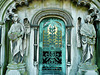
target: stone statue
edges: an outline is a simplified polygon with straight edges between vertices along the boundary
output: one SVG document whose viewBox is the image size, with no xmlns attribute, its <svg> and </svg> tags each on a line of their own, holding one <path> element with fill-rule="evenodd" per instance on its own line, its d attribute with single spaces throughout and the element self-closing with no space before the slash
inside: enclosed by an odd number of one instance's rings
<svg viewBox="0 0 100 75">
<path fill-rule="evenodd" d="M 25 18 L 23 22 L 24 23 L 25 31 L 26 34 L 30 34 L 30 26 L 29 22 L 27 18 Z"/>
<path fill-rule="evenodd" d="M 24 52 L 22 46 L 22 42 L 24 35 L 24 26 L 20 23 L 18 23 L 18 21 L 19 19 L 17 14 L 15 14 L 13 18 L 14 22 L 14 25 L 13 23 L 8 33 L 8 36 L 11 42 L 12 46 L 12 51 L 11 52 L 13 56 L 12 58 L 14 58 L 11 60 L 17 63 L 22 63 L 23 61 Z"/>
<path fill-rule="evenodd" d="M 96 32 L 94 27 L 92 23 L 93 22 L 91 16 L 89 15 L 87 16 L 85 21 L 87 22 L 81 26 L 80 31 L 81 38 L 82 46 L 83 53 L 82 60 L 83 64 L 84 63 L 88 62 L 91 63 L 91 59 L 93 58 L 94 44 L 95 44 Z"/>
<path fill-rule="evenodd" d="M 23 21 L 25 29 L 25 35 L 23 43 L 23 48 L 25 51 L 27 57 L 28 54 L 29 46 L 29 42 L 30 30 L 30 26 L 29 22 L 27 18 L 26 17 Z"/>
<path fill-rule="evenodd" d="M 77 40 L 77 47 L 80 48 L 81 48 L 81 39 L 80 41 L 81 37 L 80 33 L 81 23 L 81 18 L 79 17 L 77 22 L 76 29 L 77 33 L 76 31 L 77 35 L 77 38 L 76 36 Z"/>
</svg>

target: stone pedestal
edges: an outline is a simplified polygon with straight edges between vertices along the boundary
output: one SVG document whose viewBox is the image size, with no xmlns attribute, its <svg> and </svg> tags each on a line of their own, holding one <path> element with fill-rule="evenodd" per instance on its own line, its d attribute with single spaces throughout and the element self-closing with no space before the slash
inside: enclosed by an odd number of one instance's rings
<svg viewBox="0 0 100 75">
<path fill-rule="evenodd" d="M 14 63 L 10 63 L 7 67 L 6 75 L 27 75 L 27 72 L 25 68 L 25 63 L 20 63 L 18 64 Z"/>
<path fill-rule="evenodd" d="M 82 64 L 79 66 L 79 70 L 77 74 L 78 75 L 99 75 L 97 71 L 97 65 L 93 65 L 84 63 L 85 64 Z"/>
</svg>

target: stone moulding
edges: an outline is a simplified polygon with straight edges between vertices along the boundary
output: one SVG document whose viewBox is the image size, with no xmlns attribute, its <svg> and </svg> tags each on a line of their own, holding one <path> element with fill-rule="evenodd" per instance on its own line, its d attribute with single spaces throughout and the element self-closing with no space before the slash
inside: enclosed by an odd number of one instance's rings
<svg viewBox="0 0 100 75">
<path fill-rule="evenodd" d="M 44 17 L 44 18 L 51 17 L 49 16 L 53 17 L 57 17 L 63 20 L 65 20 L 66 25 L 65 23 L 66 27 L 73 27 L 72 22 L 72 18 L 70 14 L 66 11 L 62 9 L 54 8 L 46 8 L 44 9 L 43 9 L 37 12 L 36 13 L 32 18 L 31 21 L 31 26 L 38 25 L 39 26 L 38 22 L 39 24 L 39 21 L 42 21 L 40 19 Z"/>
<path fill-rule="evenodd" d="M 1 0 L 0 3 L 0 10 L 6 2 L 8 0 Z"/>
<path fill-rule="evenodd" d="M 6 75 L 14 75 L 12 73 L 16 72 L 17 74 L 15 75 L 27 75 L 26 67 L 25 63 L 21 63 L 17 64 L 15 63 L 11 63 L 9 64 L 8 64 L 7 68 L 8 68 L 6 72 Z"/>
</svg>

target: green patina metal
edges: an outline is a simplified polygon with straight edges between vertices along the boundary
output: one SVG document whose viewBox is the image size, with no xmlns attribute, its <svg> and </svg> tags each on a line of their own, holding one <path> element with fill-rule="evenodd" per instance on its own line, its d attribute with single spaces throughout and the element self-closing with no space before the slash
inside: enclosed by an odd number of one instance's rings
<svg viewBox="0 0 100 75">
<path fill-rule="evenodd" d="M 65 61 L 66 57 L 66 51 L 65 40 L 66 42 L 65 37 L 65 25 L 63 21 L 57 18 L 47 18 L 43 20 L 42 21 L 40 24 L 39 39 L 39 75 L 47 75 L 47 74 L 51 75 L 55 74 L 53 75 L 66 75 L 66 59 Z"/>
</svg>

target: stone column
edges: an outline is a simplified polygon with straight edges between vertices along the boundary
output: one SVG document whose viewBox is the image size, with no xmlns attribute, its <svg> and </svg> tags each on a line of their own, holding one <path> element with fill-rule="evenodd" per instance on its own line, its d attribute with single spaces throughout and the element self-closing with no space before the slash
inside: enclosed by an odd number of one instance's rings
<svg viewBox="0 0 100 75">
<path fill-rule="evenodd" d="M 4 22 L 2 21 L 0 21 L 0 75 L 3 75 L 3 71 L 4 63 L 3 65 L 4 61 L 4 49 L 1 47 L 5 47 L 3 45 L 5 44 L 1 41 L 4 39 L 2 39 L 5 34 L 2 34 L 4 27 Z M 2 37 L 2 35 L 3 35 L 3 36 Z"/>
<path fill-rule="evenodd" d="M 95 22 L 96 24 L 96 30 L 97 34 L 96 45 L 96 65 L 97 63 L 99 74 L 100 72 L 100 20 Z"/>
</svg>

